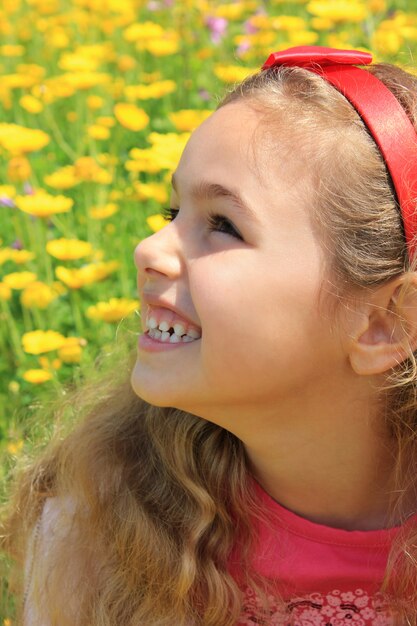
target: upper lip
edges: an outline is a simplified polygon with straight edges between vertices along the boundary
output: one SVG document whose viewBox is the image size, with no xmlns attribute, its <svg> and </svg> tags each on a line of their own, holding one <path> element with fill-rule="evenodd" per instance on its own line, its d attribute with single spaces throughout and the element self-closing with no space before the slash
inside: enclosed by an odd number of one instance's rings
<svg viewBox="0 0 417 626">
<path fill-rule="evenodd" d="M 197 328 L 201 329 L 200 325 L 191 319 L 186 313 L 176 306 L 173 305 L 166 300 L 158 296 L 150 294 L 144 293 L 143 292 L 141 300 L 146 304 L 150 306 L 160 307 L 168 309 L 172 311 L 182 318 L 191 325 L 195 326 Z"/>
</svg>

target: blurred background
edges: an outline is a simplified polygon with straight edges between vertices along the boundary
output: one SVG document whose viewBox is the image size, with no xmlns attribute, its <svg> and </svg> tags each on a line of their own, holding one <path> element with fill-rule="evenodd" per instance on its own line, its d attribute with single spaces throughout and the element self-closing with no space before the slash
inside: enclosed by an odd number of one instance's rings
<svg viewBox="0 0 417 626">
<path fill-rule="evenodd" d="M 219 1 L 204 0 L 0 0 L 0 502 L 10 471 L 23 452 L 48 437 L 46 429 L 37 430 L 31 416 L 63 393 L 65 386 L 78 384 L 112 348 L 121 333 L 134 348 L 140 323 L 133 250 L 140 240 L 165 225 L 161 210 L 169 204 L 169 180 L 191 131 L 213 110 L 226 89 L 260 67 L 270 52 L 292 46 L 313 44 L 372 51 L 375 61 L 393 61 L 414 72 L 417 65 L 417 1 L 397 0 L 268 0 Z M 13 603 L 0 593 L 0 626 L 13 625 Z"/>
</svg>

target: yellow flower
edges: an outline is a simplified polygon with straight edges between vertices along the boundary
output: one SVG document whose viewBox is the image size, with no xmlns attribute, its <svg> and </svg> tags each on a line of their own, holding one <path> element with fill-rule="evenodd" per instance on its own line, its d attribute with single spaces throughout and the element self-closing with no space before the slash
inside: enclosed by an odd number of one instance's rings
<svg viewBox="0 0 417 626">
<path fill-rule="evenodd" d="M 121 264 L 117 261 L 93 263 L 84 266 L 78 269 L 69 269 L 59 265 L 55 270 L 57 278 L 63 282 L 67 286 L 72 289 L 78 289 L 83 287 L 105 279 L 119 267 Z"/>
<path fill-rule="evenodd" d="M 332 29 L 334 26 L 334 22 L 330 19 L 326 17 L 312 17 L 311 22 L 311 26 L 314 30 L 319 31 L 323 30 L 324 31 Z"/>
<path fill-rule="evenodd" d="M 118 57 L 117 63 L 118 67 L 121 72 L 126 72 L 135 68 L 136 64 L 136 60 L 132 56 L 128 55 L 122 55 Z"/>
<path fill-rule="evenodd" d="M 25 288 L 36 280 L 37 276 L 35 273 L 26 271 L 24 272 L 16 272 L 8 274 L 3 277 L 3 282 L 12 289 L 20 290 Z"/>
<path fill-rule="evenodd" d="M 10 300 L 11 298 L 12 292 L 10 286 L 3 282 L 0 282 L 0 300 L 5 300 L 3 301 Z"/>
<path fill-rule="evenodd" d="M 243 15 L 247 9 L 246 3 L 242 2 L 234 2 L 229 4 L 224 3 L 220 4 L 215 8 L 213 12 L 216 17 L 222 17 L 228 20 L 239 20 Z"/>
<path fill-rule="evenodd" d="M 141 80 L 145 83 L 150 84 L 154 84 L 161 80 L 162 76 L 160 71 L 156 71 L 152 72 L 142 72 L 141 76 Z M 163 81 L 161 82 L 166 82 L 173 83 L 173 81 Z"/>
<path fill-rule="evenodd" d="M 15 124 L 0 123 L 0 147 L 2 147 L 12 154 L 19 154 L 31 152 L 39 150 L 50 143 L 50 137 L 44 132 L 42 130 L 26 128 Z"/>
<path fill-rule="evenodd" d="M 23 56 L 25 52 L 25 50 L 24 46 L 20 45 L 10 45 L 5 44 L 7 45 L 0 46 L 0 56 L 3 57 L 16 57 Z"/>
<path fill-rule="evenodd" d="M 7 171 L 8 178 L 13 182 L 23 182 L 29 179 L 32 172 L 30 164 L 28 160 L 25 156 L 18 156 L 11 158 L 8 164 Z"/>
<path fill-rule="evenodd" d="M 43 103 L 36 98 L 30 95 L 25 95 L 20 98 L 19 102 L 22 108 L 30 113 L 35 114 L 40 113 L 44 108 Z"/>
<path fill-rule="evenodd" d="M 51 174 L 44 177 L 44 182 L 49 186 L 53 188 L 62 190 L 71 188 L 77 185 L 80 181 L 76 178 L 74 166 L 65 166 Z"/>
<path fill-rule="evenodd" d="M 24 196 L 16 196 L 15 203 L 18 208 L 24 212 L 40 218 L 46 218 L 55 214 L 69 212 L 73 205 L 73 200 L 62 195 L 56 196 L 52 196 L 48 194 L 43 190 L 38 190 L 35 194 Z"/>
<path fill-rule="evenodd" d="M 104 184 L 109 184 L 112 180 L 110 173 L 101 168 L 92 157 L 81 157 L 74 162 L 74 177 L 79 180 Z"/>
<path fill-rule="evenodd" d="M 146 221 L 148 225 L 153 232 L 156 232 L 160 230 L 164 227 L 170 222 L 164 218 L 161 214 L 156 214 L 150 216 L 146 218 Z"/>
<path fill-rule="evenodd" d="M 149 21 L 144 22 L 131 24 L 124 32 L 123 35 L 126 41 L 130 42 L 134 42 L 140 40 L 150 40 L 161 37 L 163 36 L 164 32 L 163 28 L 159 24 Z"/>
<path fill-rule="evenodd" d="M 0 249 L 0 265 L 4 264 L 7 261 L 11 259 L 12 248 L 7 247 L 7 248 Z"/>
<path fill-rule="evenodd" d="M 17 70 L 18 74 L 25 75 L 25 76 L 29 74 L 34 77 L 39 81 L 43 81 L 42 80 L 46 74 L 46 68 L 41 65 L 33 63 L 21 63 L 17 65 Z"/>
<path fill-rule="evenodd" d="M 52 379 L 53 375 L 51 372 L 44 369 L 29 369 L 23 373 L 23 379 L 33 384 L 40 384 Z"/>
<path fill-rule="evenodd" d="M 110 137 L 110 133 L 109 129 L 105 127 L 98 124 L 93 124 L 88 127 L 88 134 L 92 139 L 99 140 L 105 140 L 109 138 Z"/>
<path fill-rule="evenodd" d="M 117 205 L 113 203 L 109 203 L 105 205 L 100 207 L 92 207 L 89 211 L 90 217 L 98 220 L 105 219 L 115 214 L 119 209 Z"/>
<path fill-rule="evenodd" d="M 141 200 L 153 199 L 162 204 L 168 202 L 168 195 L 165 183 L 145 183 L 135 182 L 133 185 L 138 199 Z"/>
<path fill-rule="evenodd" d="M 114 113 L 116 118 L 121 125 L 126 128 L 133 131 L 139 131 L 145 128 L 149 122 L 149 117 L 144 110 L 137 107 L 136 105 L 127 103 L 117 103 L 114 108 Z"/>
<path fill-rule="evenodd" d="M 0 198 L 5 197 L 13 199 L 16 195 L 16 188 L 12 185 L 0 185 Z"/>
<path fill-rule="evenodd" d="M 110 116 L 101 116 L 97 118 L 96 122 L 101 126 L 107 127 L 108 128 L 112 128 L 115 124 L 116 123 L 114 118 Z"/>
<path fill-rule="evenodd" d="M 60 359 L 58 358 L 52 359 L 52 362 L 48 357 L 44 356 L 38 357 L 38 361 L 42 369 L 48 370 L 52 370 L 52 369 L 56 370 L 61 368 L 62 364 Z"/>
<path fill-rule="evenodd" d="M 47 252 L 52 256 L 62 261 L 73 260 L 79 259 L 92 254 L 93 250 L 92 244 L 88 242 L 74 239 L 59 238 L 61 239 L 51 240 L 47 242 L 46 247 Z"/>
<path fill-rule="evenodd" d="M 20 298 L 20 302 L 24 307 L 29 309 L 33 308 L 46 309 L 50 303 L 56 299 L 59 294 L 57 290 L 40 281 L 35 281 L 27 286 L 22 292 Z"/>
<path fill-rule="evenodd" d="M 45 40 L 48 46 L 52 48 L 60 49 L 64 49 L 68 47 L 71 43 L 72 38 L 67 33 L 64 28 L 60 28 L 56 23 L 53 28 L 47 31 L 45 35 Z"/>
<path fill-rule="evenodd" d="M 61 55 L 58 65 L 62 70 L 72 72 L 94 72 L 99 69 L 100 64 L 99 60 L 79 54 L 71 52 L 66 52 Z"/>
<path fill-rule="evenodd" d="M 161 134 L 153 132 L 148 136 L 148 140 L 153 146 L 149 149 L 140 149 L 134 148 L 129 153 L 133 160 L 126 161 L 125 167 L 129 171 L 135 172 L 142 171 L 152 173 L 165 169 L 173 171 L 177 165 L 182 152 L 190 136 L 190 133 L 180 133 L 182 134 L 170 133 Z"/>
<path fill-rule="evenodd" d="M 302 18 L 297 16 L 281 15 L 272 19 L 269 24 L 275 29 L 281 31 L 290 31 L 305 30 L 307 27 L 307 22 Z"/>
<path fill-rule="evenodd" d="M 62 334 L 52 330 L 45 331 L 41 330 L 37 330 L 25 333 L 24 333 L 21 340 L 22 342 L 23 350 L 27 353 L 37 355 L 59 349 L 65 344 L 65 338 Z"/>
<path fill-rule="evenodd" d="M 288 38 L 290 43 L 295 46 L 302 45 L 312 45 L 316 43 L 319 37 L 318 33 L 312 31 L 304 30 L 294 31 L 288 33 Z"/>
<path fill-rule="evenodd" d="M 6 449 L 9 454 L 16 455 L 22 450 L 23 446 L 23 441 L 21 438 L 20 440 L 13 442 L 9 442 L 6 447 Z M 4 622 L 4 626 L 7 626 L 7 624 L 11 625 L 11 621 L 9 619 L 5 619 Z"/>
<path fill-rule="evenodd" d="M 78 72 L 74 72 L 68 73 L 61 77 L 64 82 L 75 92 L 79 90 L 87 90 L 97 86 L 105 86 L 111 84 L 112 80 L 112 76 L 109 74 L 94 72 L 80 71 Z"/>
<path fill-rule="evenodd" d="M 10 392 L 16 395 L 19 391 L 20 390 L 20 386 L 18 382 L 13 380 L 8 384 L 8 388 Z"/>
<path fill-rule="evenodd" d="M 87 104 L 88 108 L 92 110 L 96 110 L 102 108 L 104 105 L 104 100 L 102 97 L 95 95 L 91 95 L 87 97 Z"/>
<path fill-rule="evenodd" d="M 177 90 L 177 86 L 173 80 L 164 80 L 164 81 L 160 81 L 147 85 L 135 85 L 126 86 L 124 90 L 125 95 L 128 100 L 137 100 L 158 99 Z"/>
<path fill-rule="evenodd" d="M 387 4 L 386 0 L 367 0 L 368 7 L 369 11 L 375 13 L 379 12 L 383 12 L 387 10 Z"/>
<path fill-rule="evenodd" d="M 318 17 L 323 17 L 331 19 L 334 22 L 360 22 L 367 18 L 367 6 L 358 0 L 337 0 L 337 2 L 330 0 L 313 0 L 306 5 L 306 7 L 309 12 Z"/>
<path fill-rule="evenodd" d="M 83 351 L 78 340 L 72 343 L 67 343 L 58 351 L 59 357 L 63 363 L 80 363 Z"/>
<path fill-rule="evenodd" d="M 32 252 L 25 250 L 20 250 L 10 249 L 10 254 L 9 256 L 10 260 L 11 260 L 17 264 L 23 264 L 35 258 L 35 254 Z M 0 259 L 0 263 L 1 265 L 1 261 Z"/>
<path fill-rule="evenodd" d="M 147 41 L 145 45 L 146 49 L 154 56 L 159 57 L 172 55 L 178 52 L 179 48 L 179 42 L 176 38 L 170 37 L 172 38 L 164 38 L 152 40 Z M 140 49 L 137 44 L 137 49 Z"/>
<path fill-rule="evenodd" d="M 12 89 L 20 89 L 29 88 L 34 86 L 38 80 L 36 76 L 32 76 L 28 74 L 22 74 L 17 73 L 13 74 L 2 75 L 2 81 L 5 86 Z"/>
<path fill-rule="evenodd" d="M 225 83 L 233 83 L 242 81 L 245 78 L 258 70 L 258 68 L 252 68 L 243 67 L 232 65 L 216 65 L 214 68 L 214 72 L 215 76 Z"/>
<path fill-rule="evenodd" d="M 170 113 L 168 116 L 175 126 L 177 131 L 183 131 L 181 132 L 192 131 L 199 125 L 208 117 L 213 113 L 209 110 L 197 110 L 185 109 L 179 111 Z"/>
<path fill-rule="evenodd" d="M 124 298 L 112 298 L 107 302 L 99 302 L 94 306 L 90 306 L 87 310 L 86 314 L 88 318 L 110 322 L 117 322 L 139 307 L 139 302 L 135 300 L 131 300 Z"/>
</svg>

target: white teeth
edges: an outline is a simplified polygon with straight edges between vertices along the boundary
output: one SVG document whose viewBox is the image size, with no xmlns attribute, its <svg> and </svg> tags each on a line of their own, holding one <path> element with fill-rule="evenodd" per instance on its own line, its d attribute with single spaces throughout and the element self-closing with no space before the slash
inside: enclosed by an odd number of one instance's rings
<svg viewBox="0 0 417 626">
<path fill-rule="evenodd" d="M 159 324 L 159 328 L 160 330 L 165 332 L 169 330 L 170 326 L 169 325 L 166 321 L 163 321 Z"/>
<path fill-rule="evenodd" d="M 185 328 L 182 324 L 178 323 L 173 326 L 175 334 L 179 336 L 180 337 L 185 334 Z"/>
<path fill-rule="evenodd" d="M 157 321 L 154 317 L 150 317 L 146 322 L 148 328 L 150 329 L 154 329 L 158 327 L 158 325 Z"/>
<path fill-rule="evenodd" d="M 170 337 L 170 333 L 165 331 L 163 332 L 162 333 L 160 339 L 162 342 L 166 342 Z"/>
<path fill-rule="evenodd" d="M 189 329 L 187 332 L 187 335 L 194 339 L 197 339 L 201 337 L 201 334 L 197 331 L 193 329 Z"/>
<path fill-rule="evenodd" d="M 171 335 L 169 341 L 171 343 L 177 343 L 181 341 L 180 337 L 178 337 L 175 333 Z"/>
<path fill-rule="evenodd" d="M 182 342 L 187 342 L 194 341 L 194 339 L 187 334 L 182 337 Z"/>
<path fill-rule="evenodd" d="M 154 329 L 153 332 L 153 338 L 156 339 L 160 339 L 162 334 L 160 330 L 156 329 Z"/>
</svg>

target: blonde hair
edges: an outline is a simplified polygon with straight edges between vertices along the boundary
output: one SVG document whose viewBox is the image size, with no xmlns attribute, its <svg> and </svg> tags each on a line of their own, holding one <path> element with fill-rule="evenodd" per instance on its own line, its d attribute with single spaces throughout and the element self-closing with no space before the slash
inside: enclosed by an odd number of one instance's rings
<svg viewBox="0 0 417 626">
<path fill-rule="evenodd" d="M 77 389 L 66 394 L 53 409 L 54 420 L 63 423 L 46 449 L 29 467 L 21 466 L 2 526 L 2 547 L 22 564 L 28 538 L 47 498 L 55 497 L 71 501 L 71 520 L 58 518 L 51 551 L 33 564 L 32 578 L 45 583 L 39 595 L 47 605 L 53 624 L 77 626 L 169 626 L 233 626 L 241 612 L 243 586 L 248 585 L 262 593 L 262 581 L 249 570 L 251 549 L 257 539 L 253 518 L 262 517 L 250 479 L 250 467 L 242 442 L 223 428 L 180 410 L 150 406 L 134 394 L 129 380 L 136 354 L 123 348 L 111 360 L 111 370 L 101 372 Z M 356 290 L 368 289 L 409 270 L 402 225 L 383 160 L 356 112 L 336 90 L 316 75 L 299 68 L 280 68 L 258 73 L 240 84 L 220 103 L 220 107 L 241 99 L 260 110 L 263 136 L 269 147 L 285 122 L 288 151 L 292 140 L 309 164 L 313 179 L 312 214 L 328 253 L 327 284 L 334 302 L 341 302 Z M 397 463 L 395 472 L 398 494 L 415 489 L 417 452 L 416 366 L 413 355 L 393 372 L 387 383 L 385 417 L 390 422 Z M 399 624 L 417 625 L 417 528 L 402 534 L 392 549 L 383 589 L 391 593 Z M 416 80 L 394 66 L 378 65 L 370 69 L 393 90 L 415 123 Z M 243 579 L 238 582 L 230 575 L 229 566 L 237 543 Z M 78 609 L 76 617 L 65 612 L 75 594 Z M 75 420 L 65 415 L 70 408 L 78 423 L 67 434 L 65 425 Z M 397 496 L 391 505 L 401 512 L 401 496 Z M 68 576 L 68 567 L 74 564 L 74 576 Z"/>
</svg>

